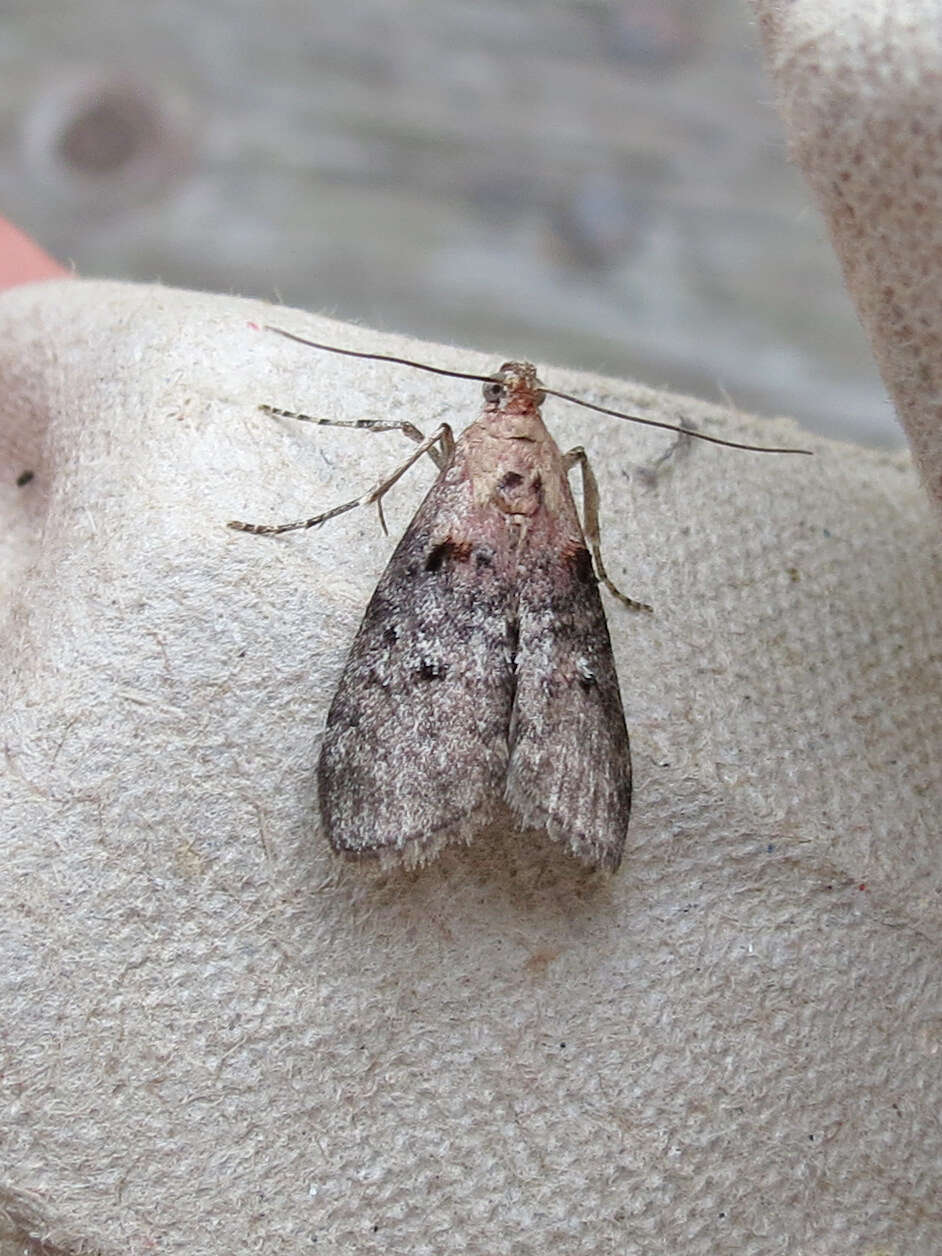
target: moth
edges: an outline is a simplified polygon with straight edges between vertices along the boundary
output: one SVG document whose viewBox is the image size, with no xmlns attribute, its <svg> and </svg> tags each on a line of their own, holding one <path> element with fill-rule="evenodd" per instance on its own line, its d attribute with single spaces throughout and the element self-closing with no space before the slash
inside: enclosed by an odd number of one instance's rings
<svg viewBox="0 0 942 1256">
<path fill-rule="evenodd" d="M 365 495 L 309 518 L 278 525 L 230 522 L 230 528 L 264 535 L 314 527 L 358 505 L 377 503 L 382 521 L 381 498 L 416 461 L 429 454 L 439 474 L 398 544 L 367 606 L 329 710 L 317 768 L 320 815 L 332 849 L 345 856 L 417 865 L 430 860 L 449 842 L 466 841 L 495 821 L 510 818 L 520 830 L 539 830 L 586 865 L 615 872 L 622 860 L 631 806 L 632 778 L 629 739 L 600 585 L 632 611 L 652 609 L 623 595 L 607 576 L 600 551 L 598 486 L 583 447 L 562 452 L 543 422 L 541 408 L 547 393 L 623 418 L 633 418 L 546 388 L 529 362 L 508 362 L 486 377 L 321 344 L 272 328 L 291 340 L 344 355 L 389 361 L 483 382 L 483 410 L 456 440 L 447 423 L 426 438 L 413 424 L 379 420 L 331 421 L 263 405 L 268 414 L 321 424 L 401 431 L 417 444 L 411 456 Z M 570 491 L 569 472 L 578 465 L 582 475 L 582 519 Z M 759 450 L 692 431 L 714 443 Z M 639 419 L 649 425 L 684 431 L 652 419 Z"/>
</svg>

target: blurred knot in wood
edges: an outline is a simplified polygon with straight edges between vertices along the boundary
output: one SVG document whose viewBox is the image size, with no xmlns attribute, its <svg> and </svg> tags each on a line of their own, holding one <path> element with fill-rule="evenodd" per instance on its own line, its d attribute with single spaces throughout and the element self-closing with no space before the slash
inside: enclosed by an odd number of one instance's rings
<svg viewBox="0 0 942 1256">
<path fill-rule="evenodd" d="M 26 156 L 38 179 L 65 199 L 106 209 L 118 209 L 161 198 L 188 172 L 193 147 L 194 121 L 191 110 L 178 95 L 145 82 L 94 70 L 51 73 L 40 85 L 40 96 L 26 117 L 22 137 Z"/>
</svg>

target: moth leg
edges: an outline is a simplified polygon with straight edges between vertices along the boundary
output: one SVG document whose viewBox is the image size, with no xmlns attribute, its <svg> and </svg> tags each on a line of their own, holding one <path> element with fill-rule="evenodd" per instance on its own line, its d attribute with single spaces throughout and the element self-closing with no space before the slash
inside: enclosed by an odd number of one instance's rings
<svg viewBox="0 0 942 1256">
<path fill-rule="evenodd" d="M 412 424 L 406 421 L 391 421 L 367 419 L 353 420 L 343 420 L 311 416 L 306 414 L 263 404 L 258 407 L 260 411 L 272 417 L 292 419 L 317 425 L 330 426 L 379 432 L 392 431 L 399 431 L 418 444 L 424 440 L 424 434 Z M 438 448 L 432 447 L 427 452 L 439 470 L 444 465 L 442 452 Z"/>
<path fill-rule="evenodd" d="M 318 526 L 328 520 L 359 506 L 378 503 L 381 523 L 386 531 L 380 503 L 382 498 L 411 466 L 438 444 L 445 463 L 449 460 L 455 446 L 450 426 L 442 424 L 432 435 L 423 438 L 411 455 L 387 476 L 366 493 L 359 497 L 309 518 L 278 525 L 248 523 L 236 520 L 228 523 L 227 527 L 256 534 L 276 534 Z"/>
<path fill-rule="evenodd" d="M 654 609 L 649 605 L 630 598 L 621 592 L 610 579 L 602 561 L 600 542 L 599 507 L 599 488 L 584 447 L 576 447 L 563 454 L 563 464 L 567 473 L 578 463 L 581 468 L 583 492 L 583 525 L 586 537 L 591 547 L 597 577 L 615 598 L 629 609 L 650 612 Z"/>
</svg>

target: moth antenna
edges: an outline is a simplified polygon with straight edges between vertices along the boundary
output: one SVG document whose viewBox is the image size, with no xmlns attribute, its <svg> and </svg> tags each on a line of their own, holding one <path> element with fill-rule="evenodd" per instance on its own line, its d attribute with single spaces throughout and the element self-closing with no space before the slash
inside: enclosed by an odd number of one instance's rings
<svg viewBox="0 0 942 1256">
<path fill-rule="evenodd" d="M 488 383 L 492 377 L 483 375 L 441 368 L 413 360 L 391 355 L 346 349 L 310 340 L 271 325 L 265 325 L 264 330 L 271 331 L 285 338 L 306 346 L 348 357 L 399 364 L 443 376 Z"/>
<path fill-rule="evenodd" d="M 753 452 L 812 455 L 814 451 L 806 449 L 759 446 L 733 441 L 658 420 L 632 415 L 585 401 L 573 395 L 543 386 L 542 391 L 546 394 L 608 416 L 685 435 L 724 447 Z M 320 350 L 354 358 L 403 365 L 437 375 L 486 383 L 491 381 L 491 376 L 452 370 L 393 355 L 347 349 L 311 340 L 271 325 L 265 325 L 265 329 L 297 343 Z"/>
<path fill-rule="evenodd" d="M 575 396 L 545 387 L 542 390 L 547 394 L 608 416 L 685 435 L 711 443 L 739 450 L 768 453 L 813 455 L 813 451 L 808 449 L 758 446 L 729 440 L 680 426 L 649 418 L 640 417 L 585 401 Z"/>
</svg>

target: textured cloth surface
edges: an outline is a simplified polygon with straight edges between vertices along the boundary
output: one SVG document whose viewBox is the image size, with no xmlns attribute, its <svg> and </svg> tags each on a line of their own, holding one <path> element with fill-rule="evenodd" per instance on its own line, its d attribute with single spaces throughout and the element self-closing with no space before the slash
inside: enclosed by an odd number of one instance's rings
<svg viewBox="0 0 942 1256">
<path fill-rule="evenodd" d="M 115 1252 L 679 1253 L 942 1251 L 938 1190 L 940 1135 L 940 728 L 936 522 L 908 458 L 814 440 L 815 458 L 777 458 L 688 443 L 651 473 L 673 438 L 551 402 L 545 416 L 563 447 L 585 443 L 600 475 L 606 565 L 625 591 L 655 605 L 649 617 L 606 603 L 634 752 L 637 794 L 624 865 L 615 879 L 588 875 L 551 845 L 493 834 L 415 873 L 380 874 L 336 862 L 317 830 L 313 772 L 326 707 L 371 588 L 434 470 L 420 464 L 387 497 L 388 539 L 369 510 L 353 511 L 317 531 L 267 539 L 228 531 L 228 518 L 286 521 L 360 494 L 410 449 L 402 437 L 297 425 L 258 414 L 259 401 L 341 418 L 384 417 L 460 427 L 478 412 L 479 385 L 316 353 L 254 328 L 267 320 L 343 346 L 405 353 L 461 370 L 493 370 L 499 363 L 231 298 L 67 280 L 15 290 L 0 301 L 4 475 L 3 915 L 0 924 L 2 1202 L 26 1229 L 59 1243 Z M 676 397 L 543 368 L 545 381 L 591 400 L 761 443 L 809 443 L 791 423 L 759 423 Z"/>
<path fill-rule="evenodd" d="M 809 182 L 827 222 L 848 285 L 927 486 L 942 507 L 942 254 L 942 25 L 937 0 L 797 0 L 753 0 L 792 153 Z"/>
</svg>

